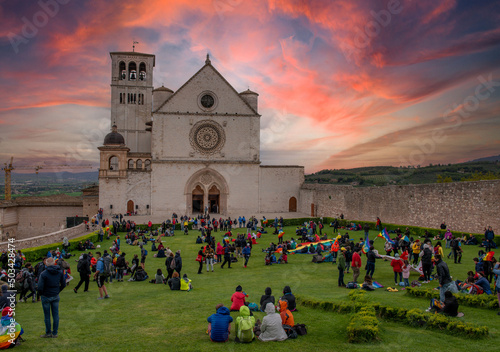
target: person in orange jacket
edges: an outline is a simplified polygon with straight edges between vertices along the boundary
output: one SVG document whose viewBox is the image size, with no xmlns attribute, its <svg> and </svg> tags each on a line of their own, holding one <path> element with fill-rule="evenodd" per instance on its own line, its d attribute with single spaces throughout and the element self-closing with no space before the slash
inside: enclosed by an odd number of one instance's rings
<svg viewBox="0 0 500 352">
<path fill-rule="evenodd" d="M 288 302 L 285 300 L 280 300 L 279 303 L 279 310 L 282 321 L 282 325 L 288 325 L 292 327 L 295 325 L 293 316 L 291 312 L 288 308 Z"/>
</svg>

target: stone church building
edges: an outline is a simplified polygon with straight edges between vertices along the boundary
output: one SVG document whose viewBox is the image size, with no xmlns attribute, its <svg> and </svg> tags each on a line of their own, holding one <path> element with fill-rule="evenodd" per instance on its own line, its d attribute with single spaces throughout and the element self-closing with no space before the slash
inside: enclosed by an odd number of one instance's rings
<svg viewBox="0 0 500 352">
<path fill-rule="evenodd" d="M 297 212 L 300 189 L 304 181 L 304 168 L 300 166 L 261 166 L 260 153 L 260 116 L 258 110 L 258 94 L 249 90 L 238 93 L 216 69 L 212 64 L 208 55 L 203 66 L 175 92 L 165 87 L 153 88 L 154 55 L 135 52 L 111 52 L 111 118 L 112 132 L 106 136 L 100 149 L 99 190 L 99 205 L 106 214 L 135 213 L 139 215 L 170 216 L 173 212 L 191 215 L 206 211 L 232 216 L 269 213 Z"/>
</svg>

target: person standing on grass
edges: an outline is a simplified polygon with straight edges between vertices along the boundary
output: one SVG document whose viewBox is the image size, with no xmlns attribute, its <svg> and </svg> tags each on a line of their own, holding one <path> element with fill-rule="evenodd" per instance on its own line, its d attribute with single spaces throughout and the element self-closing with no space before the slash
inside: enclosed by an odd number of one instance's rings
<svg viewBox="0 0 500 352">
<path fill-rule="evenodd" d="M 96 272 L 94 276 L 98 286 L 99 290 L 100 297 L 97 299 L 101 300 L 105 298 L 110 298 L 108 294 L 107 289 L 105 285 L 106 279 L 110 272 L 111 265 L 109 256 L 105 257 L 101 257 L 101 252 L 96 252 L 97 257 Z"/>
<path fill-rule="evenodd" d="M 371 277 L 372 279 L 375 269 L 375 263 L 376 259 L 381 258 L 375 251 L 373 245 L 371 245 L 368 252 L 366 253 L 367 259 L 366 270 L 366 275 Z"/>
<path fill-rule="evenodd" d="M 171 251 L 169 255 L 168 255 L 166 260 L 165 263 L 167 271 L 167 276 L 166 280 L 171 279 L 174 272 L 175 266 L 175 262 L 174 253 L 172 252 Z"/>
<path fill-rule="evenodd" d="M 211 245 L 209 244 L 206 246 L 205 253 L 206 262 L 207 270 L 208 273 L 211 265 L 211 269 L 213 273 L 214 271 L 213 265 L 214 261 L 214 256 L 215 254 L 213 249 Z"/>
<path fill-rule="evenodd" d="M 175 270 L 179 275 L 180 278 L 181 276 L 182 265 L 181 250 L 177 250 L 177 251 L 174 258 L 175 262 Z"/>
<path fill-rule="evenodd" d="M 224 261 L 221 266 L 221 270 L 223 268 L 226 263 L 228 263 L 228 267 L 230 270 L 231 266 L 230 251 L 229 245 L 226 243 L 225 242 L 224 251 Z"/>
<path fill-rule="evenodd" d="M 358 250 L 353 252 L 352 258 L 351 267 L 353 271 L 353 282 L 357 283 L 357 280 L 359 276 L 362 263 L 360 253 L 361 255 L 361 248 L 358 247 L 356 249 Z"/>
<path fill-rule="evenodd" d="M 421 249 L 420 239 L 416 239 L 414 243 L 412 244 L 413 260 L 413 265 L 417 265 L 418 264 L 419 256 Z"/>
<path fill-rule="evenodd" d="M 140 246 L 141 252 L 141 259 L 140 264 L 143 269 L 145 269 L 145 262 L 147 254 L 147 250 L 143 247 L 143 245 Z"/>
<path fill-rule="evenodd" d="M 339 273 L 338 283 L 338 287 L 344 287 L 346 286 L 343 279 L 344 277 L 344 272 L 346 264 L 345 251 L 346 251 L 345 247 L 341 247 L 341 252 L 337 259 L 337 266 Z"/>
<path fill-rule="evenodd" d="M 87 253 L 83 253 L 81 260 L 80 258 L 77 265 L 77 271 L 79 272 L 80 276 L 80 280 L 76 287 L 73 289 L 76 294 L 82 283 L 85 283 L 84 290 L 84 292 L 87 292 L 89 288 L 90 278 L 91 274 L 90 263 Z"/>
<path fill-rule="evenodd" d="M 251 253 L 251 248 L 249 243 L 248 242 L 244 248 L 243 247 L 242 253 L 245 259 L 244 266 L 246 269 Z"/>
<path fill-rule="evenodd" d="M 46 269 L 40 276 L 38 284 L 38 290 L 41 296 L 46 330 L 45 334 L 40 336 L 42 338 L 58 338 L 59 316 L 59 300 L 60 302 L 59 294 L 66 286 L 66 281 L 60 267 L 55 265 L 54 258 L 46 258 Z M 51 327 L 51 311 L 53 321 L 52 330 Z"/>
<path fill-rule="evenodd" d="M 447 264 L 443 261 L 440 255 L 435 256 L 436 265 L 436 269 L 439 281 L 440 291 L 440 301 L 443 302 L 445 301 L 445 292 L 449 291 L 452 293 L 458 293 L 457 287 L 455 283 L 451 278 Z"/>
<path fill-rule="evenodd" d="M 430 244 L 430 240 L 425 240 L 427 241 L 424 241 L 423 249 L 419 255 L 421 257 L 423 276 L 424 274 L 424 279 L 423 283 L 429 283 L 430 281 L 430 276 L 432 272 L 432 248 Z"/>
<path fill-rule="evenodd" d="M 398 285 L 398 283 L 402 282 L 403 264 L 402 260 L 400 259 L 399 254 L 396 253 L 395 257 L 396 258 L 392 260 L 390 265 L 391 265 L 393 269 L 394 275 L 395 284 Z M 399 276 L 399 282 L 398 279 L 398 274 Z"/>
<path fill-rule="evenodd" d="M 198 253 L 196 260 L 197 262 L 198 260 L 199 264 L 198 274 L 202 274 L 202 270 L 204 261 L 205 254 L 203 253 L 203 249 L 204 247 L 202 246 Z"/>
</svg>

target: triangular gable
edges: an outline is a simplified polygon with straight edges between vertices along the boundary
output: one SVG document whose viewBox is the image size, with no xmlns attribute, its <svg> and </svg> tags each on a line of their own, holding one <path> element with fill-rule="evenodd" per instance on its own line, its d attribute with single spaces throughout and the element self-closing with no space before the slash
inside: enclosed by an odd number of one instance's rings
<svg viewBox="0 0 500 352">
<path fill-rule="evenodd" d="M 198 95 L 204 91 L 212 91 L 217 97 L 218 101 L 218 105 L 211 113 L 223 114 L 258 115 L 258 113 L 250 106 L 215 68 L 211 64 L 209 61 L 185 83 L 171 96 L 156 109 L 153 113 L 170 112 L 179 111 L 179 113 L 184 113 L 188 111 L 194 113 L 206 114 L 207 113 L 198 106 Z"/>
</svg>

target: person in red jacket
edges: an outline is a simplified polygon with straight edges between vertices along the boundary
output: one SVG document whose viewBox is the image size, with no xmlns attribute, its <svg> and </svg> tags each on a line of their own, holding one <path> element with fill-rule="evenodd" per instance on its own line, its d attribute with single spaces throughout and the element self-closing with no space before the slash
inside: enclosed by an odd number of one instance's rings
<svg viewBox="0 0 500 352">
<path fill-rule="evenodd" d="M 399 282 L 402 282 L 402 271 L 403 263 L 401 259 L 399 258 L 399 254 L 396 253 L 395 257 L 396 258 L 391 261 L 391 266 L 393 267 L 395 284 L 398 285 Z M 399 274 L 399 281 L 397 281 L 398 276 Z"/>
<path fill-rule="evenodd" d="M 249 296 L 244 292 L 243 293 L 242 288 L 239 284 L 236 288 L 236 292 L 232 295 L 231 300 L 232 304 L 230 310 L 233 311 L 239 311 L 241 307 L 241 306 L 245 305 L 245 298 Z"/>
<path fill-rule="evenodd" d="M 352 258 L 351 267 L 353 271 L 353 282 L 357 283 L 357 280 L 359 276 L 362 263 L 360 255 L 361 251 L 361 247 L 360 247 L 353 253 Z"/>
</svg>

